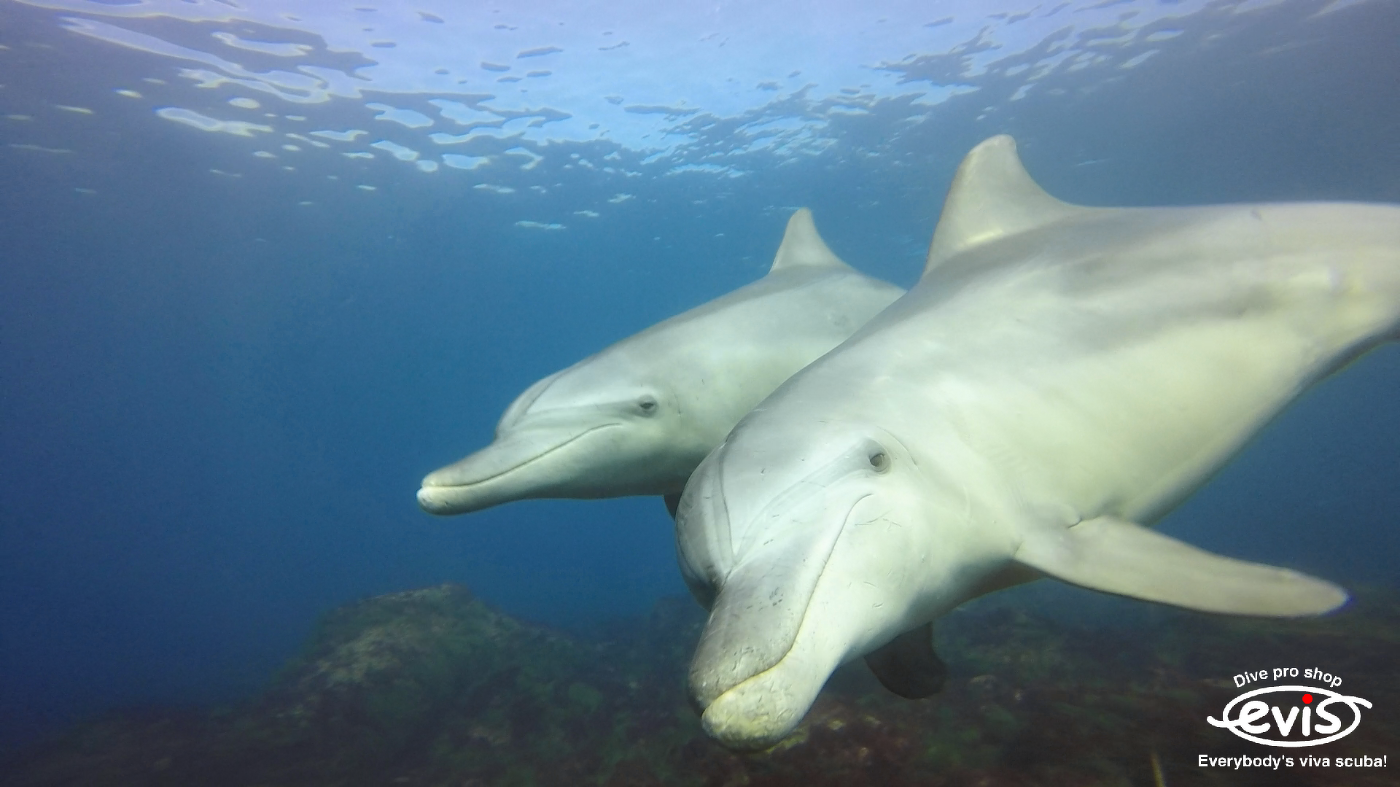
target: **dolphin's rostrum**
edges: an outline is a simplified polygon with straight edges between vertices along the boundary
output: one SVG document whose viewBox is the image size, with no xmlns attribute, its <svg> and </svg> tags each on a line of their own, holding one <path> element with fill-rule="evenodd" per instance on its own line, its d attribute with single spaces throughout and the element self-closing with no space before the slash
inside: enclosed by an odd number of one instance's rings
<svg viewBox="0 0 1400 787">
<path fill-rule="evenodd" d="M 677 539 L 682 570 L 695 595 L 712 610 L 691 668 L 690 687 L 708 733 L 732 748 L 760 748 L 777 742 L 796 726 L 837 664 L 861 656 L 900 694 L 920 696 L 938 688 L 942 667 L 928 646 L 931 621 L 974 596 L 1043 575 L 1093 589 L 1210 612 L 1270 616 L 1314 615 L 1336 609 L 1348 598 L 1341 587 L 1291 571 L 1215 556 L 1147 528 L 1198 488 L 1307 386 L 1384 340 L 1396 338 L 1400 322 L 1400 206 L 1330 203 L 1122 209 L 1088 208 L 1063 203 L 1042 191 L 1022 168 L 1010 137 L 995 137 L 976 147 L 957 171 L 919 285 L 838 347 L 779 387 L 695 470 L 678 508 Z"/>
<path fill-rule="evenodd" d="M 673 505 L 693 469 L 742 416 L 793 373 L 832 348 L 903 293 L 899 288 L 860 274 L 841 261 L 822 241 L 807 208 L 793 214 L 769 273 L 760 280 L 638 333 L 532 385 L 510 405 L 499 421 L 494 441 L 482 450 L 426 476 L 417 496 L 422 509 L 435 514 L 460 514 L 524 498 L 597 498 L 636 495 L 667 495 Z"/>
</svg>

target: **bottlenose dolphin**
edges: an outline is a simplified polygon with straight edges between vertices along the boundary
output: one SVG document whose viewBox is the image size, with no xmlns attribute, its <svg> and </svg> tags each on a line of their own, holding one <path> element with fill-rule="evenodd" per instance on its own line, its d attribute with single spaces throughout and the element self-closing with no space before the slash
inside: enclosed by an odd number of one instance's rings
<svg viewBox="0 0 1400 787">
<path fill-rule="evenodd" d="M 649 328 L 530 386 L 508 407 L 499 422 L 494 441 L 484 449 L 426 476 L 416 496 L 423 510 L 436 514 L 460 514 L 524 498 L 597 498 L 636 495 L 664 495 L 672 512 L 689 474 L 745 413 L 794 373 L 838 344 L 903 293 L 902 289 L 859 273 L 842 262 L 820 238 L 808 209 L 793 213 L 769 273 L 758 281 Z"/>
<path fill-rule="evenodd" d="M 712 610 L 690 671 L 690 690 L 708 734 L 734 748 L 770 746 L 795 728 L 835 666 L 861 655 L 885 685 L 903 696 L 926 696 L 939 689 L 944 671 L 931 645 L 932 620 L 977 595 L 1044 575 L 1109 593 L 1213 612 L 1273 616 L 1312 615 L 1335 609 L 1348 598 L 1342 588 L 1295 572 L 1216 556 L 1146 528 L 1198 488 L 1304 388 L 1400 330 L 1400 206 L 1314 203 L 1167 208 L 1086 208 L 1058 201 L 1039 188 L 1022 167 L 1011 139 L 1002 135 L 978 145 L 963 162 L 949 192 L 921 280 L 910 292 L 832 352 L 794 376 L 745 418 L 691 476 L 676 521 L 679 561 L 692 592 Z"/>
</svg>

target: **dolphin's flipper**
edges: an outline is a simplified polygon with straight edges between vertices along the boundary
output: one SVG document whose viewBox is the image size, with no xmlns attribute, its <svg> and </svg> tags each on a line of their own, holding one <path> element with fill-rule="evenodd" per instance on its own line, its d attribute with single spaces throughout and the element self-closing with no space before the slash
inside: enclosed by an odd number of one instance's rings
<svg viewBox="0 0 1400 787">
<path fill-rule="evenodd" d="M 1207 612 L 1282 617 L 1322 614 L 1336 609 L 1348 600 L 1347 592 L 1334 584 L 1290 570 L 1232 559 L 1210 553 L 1135 524 L 1107 516 L 1083 521 L 1057 533 L 1047 530 L 1027 533 L 1014 559 L 1058 579 L 1087 588 Z"/>
<path fill-rule="evenodd" d="M 938 693 L 944 685 L 947 674 L 946 666 L 934 651 L 932 640 L 933 626 L 931 622 L 900 635 L 879 649 L 865 656 L 865 662 L 875 676 L 886 689 L 899 696 L 908 699 L 923 699 Z"/>
<path fill-rule="evenodd" d="M 672 493 L 662 496 L 667 510 L 672 519 L 675 520 L 682 495 L 679 493 Z"/>
</svg>

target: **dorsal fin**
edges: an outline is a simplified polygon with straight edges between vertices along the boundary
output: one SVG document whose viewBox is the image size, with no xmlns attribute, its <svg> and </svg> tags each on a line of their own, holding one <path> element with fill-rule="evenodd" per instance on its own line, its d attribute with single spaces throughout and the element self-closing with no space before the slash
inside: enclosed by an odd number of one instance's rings
<svg viewBox="0 0 1400 787">
<path fill-rule="evenodd" d="M 1046 193 L 1028 174 L 1017 155 L 1015 141 L 1009 135 L 999 135 L 980 143 L 964 159 L 954 177 L 932 240 L 924 271 L 925 275 L 950 257 L 971 247 L 1038 227 L 1086 209 L 1060 201 Z"/>
<path fill-rule="evenodd" d="M 777 271 L 801 266 L 808 267 L 827 267 L 848 268 L 846 264 L 830 250 L 817 231 L 810 210 L 806 208 L 800 208 L 792 216 L 788 222 L 783 240 L 771 266 L 770 273 Z"/>
</svg>

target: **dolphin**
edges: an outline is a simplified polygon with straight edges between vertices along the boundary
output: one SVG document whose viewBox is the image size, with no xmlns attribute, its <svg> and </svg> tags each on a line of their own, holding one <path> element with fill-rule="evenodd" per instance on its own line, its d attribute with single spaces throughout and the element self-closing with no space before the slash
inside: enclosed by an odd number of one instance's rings
<svg viewBox="0 0 1400 787">
<path fill-rule="evenodd" d="M 1000 135 L 975 147 L 955 175 L 919 283 L 835 350 L 789 379 L 744 419 L 695 471 L 680 502 L 676 525 L 679 563 L 692 591 L 711 611 L 689 673 L 690 692 L 708 734 L 734 749 L 766 748 L 794 730 L 836 665 L 862 655 L 881 682 L 902 696 L 924 697 L 940 689 L 944 672 L 931 643 L 933 620 L 980 594 L 1043 576 L 1104 592 L 1210 612 L 1280 617 L 1324 614 L 1347 601 L 1342 588 L 1292 571 L 1215 556 L 1147 528 L 1198 488 L 1306 387 L 1400 331 L 1400 206 L 1338 203 L 1254 204 L 1209 207 L 1095 208 L 1067 204 L 1046 194 L 1023 169 L 1011 138 Z"/>
<path fill-rule="evenodd" d="M 833 254 L 817 232 L 810 210 L 802 208 L 793 214 L 770 270 L 762 279 L 651 327 L 530 386 L 504 411 L 492 444 L 425 477 L 416 496 L 423 510 L 437 515 L 459 514 L 525 498 L 596 498 L 663 494 L 672 513 L 689 474 L 740 418 L 791 375 L 841 342 L 904 293 L 900 288 L 858 273 Z"/>
</svg>

